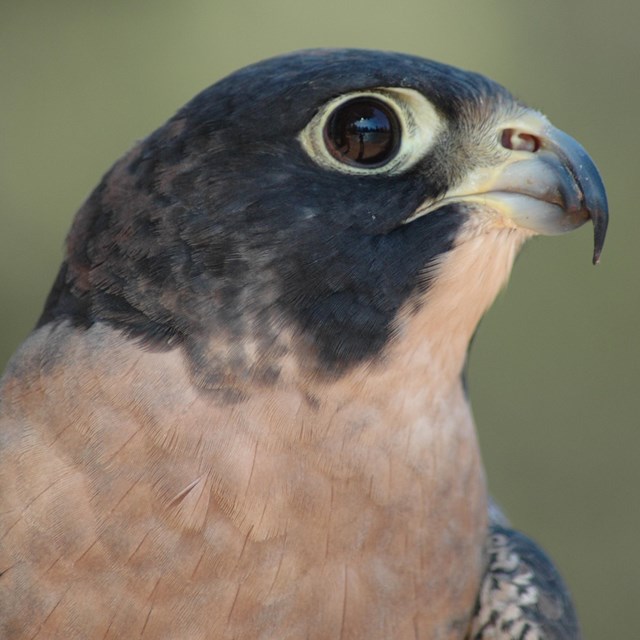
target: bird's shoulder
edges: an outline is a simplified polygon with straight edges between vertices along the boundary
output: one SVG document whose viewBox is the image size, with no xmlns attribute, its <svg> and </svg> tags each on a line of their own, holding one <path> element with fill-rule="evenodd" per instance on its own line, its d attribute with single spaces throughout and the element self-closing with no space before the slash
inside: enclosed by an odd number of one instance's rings
<svg viewBox="0 0 640 640">
<path fill-rule="evenodd" d="M 552 561 L 537 543 L 522 533 L 502 523 L 490 526 L 487 542 L 488 562 L 477 601 L 468 640 L 580 640 L 581 636 L 574 608 L 568 591 Z"/>
</svg>

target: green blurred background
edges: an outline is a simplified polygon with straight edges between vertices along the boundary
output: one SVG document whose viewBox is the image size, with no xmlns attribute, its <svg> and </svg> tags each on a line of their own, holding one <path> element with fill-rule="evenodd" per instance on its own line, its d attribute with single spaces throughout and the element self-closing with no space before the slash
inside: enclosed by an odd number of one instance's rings
<svg viewBox="0 0 640 640">
<path fill-rule="evenodd" d="M 591 230 L 586 228 L 570 236 L 532 240 L 518 261 L 510 285 L 483 322 L 472 353 L 470 387 L 492 490 L 515 524 L 541 542 L 558 562 L 574 594 L 587 638 L 638 638 L 635 607 L 640 599 L 640 509 L 638 505 L 640 436 L 637 398 L 640 375 L 638 244 L 640 221 L 632 195 L 638 184 L 640 69 L 640 3 L 585 0 L 523 2 L 518 0 L 397 0 L 385 2 L 276 0 L 251 3 L 240 0 L 163 2 L 29 1 L 0 4 L 0 367 L 33 326 L 60 262 L 63 240 L 73 214 L 106 169 L 138 138 L 144 137 L 198 91 L 240 66 L 288 50 L 318 46 L 349 46 L 401 50 L 479 71 L 496 79 L 583 143 L 598 163 L 609 191 L 612 224 L 600 267 L 590 267 Z"/>
</svg>

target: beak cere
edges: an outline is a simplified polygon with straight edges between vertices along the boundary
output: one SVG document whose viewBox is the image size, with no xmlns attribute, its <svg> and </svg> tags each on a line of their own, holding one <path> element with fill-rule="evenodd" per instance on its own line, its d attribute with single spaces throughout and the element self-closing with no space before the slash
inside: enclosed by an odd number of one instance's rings
<svg viewBox="0 0 640 640">
<path fill-rule="evenodd" d="M 529 112 L 525 117 L 504 127 L 499 137 L 503 147 L 508 150 L 508 157 L 498 164 L 476 168 L 460 183 L 441 199 L 418 210 L 407 222 L 454 202 L 474 203 L 478 210 L 489 212 L 500 224 L 525 229 L 536 234 L 555 235 L 576 229 L 590 219 L 594 226 L 594 244 L 593 263 L 598 264 L 605 238 L 608 222 L 608 208 L 605 188 L 595 165 L 583 147 L 570 136 L 550 125 L 546 119 L 534 112 Z"/>
</svg>

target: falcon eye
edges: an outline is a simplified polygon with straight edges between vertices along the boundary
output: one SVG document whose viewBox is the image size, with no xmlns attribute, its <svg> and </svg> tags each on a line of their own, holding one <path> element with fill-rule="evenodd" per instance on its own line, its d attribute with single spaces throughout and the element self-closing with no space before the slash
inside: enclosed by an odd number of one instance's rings
<svg viewBox="0 0 640 640">
<path fill-rule="evenodd" d="M 397 117 L 391 107 L 382 101 L 368 97 L 363 97 L 350 100 L 339 105 L 329 117 L 324 129 L 324 140 L 328 150 L 334 158 L 349 165 L 366 168 L 379 167 L 395 157 L 400 147 L 401 135 L 401 127 Z"/>
<path fill-rule="evenodd" d="M 427 154 L 447 124 L 426 97 L 416 90 L 398 87 L 376 87 L 340 95 L 320 106 L 298 136 L 301 147 L 311 160 L 326 169 L 352 175 L 396 175 L 406 171 Z"/>
</svg>

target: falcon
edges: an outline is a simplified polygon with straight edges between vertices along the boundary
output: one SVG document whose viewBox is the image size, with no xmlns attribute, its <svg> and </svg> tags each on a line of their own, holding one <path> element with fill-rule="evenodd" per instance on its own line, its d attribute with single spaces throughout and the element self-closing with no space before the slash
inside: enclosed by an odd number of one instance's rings
<svg viewBox="0 0 640 640">
<path fill-rule="evenodd" d="M 598 261 L 608 222 L 605 190 L 593 162 L 578 143 L 484 76 L 408 55 L 361 50 L 312 50 L 270 59 L 238 71 L 199 94 L 166 123 L 117 161 L 79 210 L 67 239 L 64 260 L 36 328 L 10 361 L 0 386 L 0 637 L 7 639 L 403 639 L 576 638 L 579 632 L 569 596 L 551 562 L 533 542 L 511 528 L 490 501 L 463 375 L 470 340 L 482 316 L 505 283 L 520 245 L 534 234 L 558 234 L 592 221 Z"/>
</svg>

